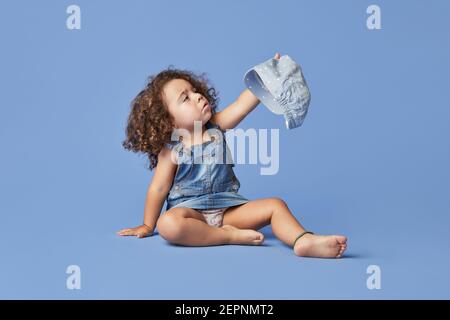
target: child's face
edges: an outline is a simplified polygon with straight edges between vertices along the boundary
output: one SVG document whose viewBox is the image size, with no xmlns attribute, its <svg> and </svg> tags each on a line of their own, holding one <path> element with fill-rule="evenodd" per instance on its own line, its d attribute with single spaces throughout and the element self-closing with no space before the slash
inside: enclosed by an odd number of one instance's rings
<svg viewBox="0 0 450 320">
<path fill-rule="evenodd" d="M 183 79 L 173 79 L 166 84 L 163 89 L 163 93 L 169 112 L 174 118 L 176 127 L 186 129 L 192 131 L 194 127 L 194 121 L 202 121 L 202 125 L 206 123 L 211 117 L 212 113 L 209 104 L 204 108 L 208 101 L 204 96 L 196 92 L 196 89 L 191 84 L 191 83 Z"/>
</svg>

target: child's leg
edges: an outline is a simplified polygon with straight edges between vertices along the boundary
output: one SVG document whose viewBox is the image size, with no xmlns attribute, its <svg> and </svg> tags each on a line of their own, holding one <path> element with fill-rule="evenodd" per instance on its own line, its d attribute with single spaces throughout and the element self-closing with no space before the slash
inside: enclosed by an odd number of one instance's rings
<svg viewBox="0 0 450 320">
<path fill-rule="evenodd" d="M 277 198 L 267 198 L 256 200 L 238 206 L 229 208 L 224 215 L 223 223 L 232 225 L 238 228 L 252 229 L 257 230 L 271 223 L 273 233 L 283 242 L 293 248 L 295 253 L 300 256 L 305 256 L 329 258 L 337 258 L 341 257 L 346 248 L 346 244 L 347 238 L 343 236 L 325 236 L 306 234 L 297 241 L 294 248 L 293 244 L 298 235 L 305 231 L 304 227 L 300 224 L 292 214 L 284 201 Z"/>
<path fill-rule="evenodd" d="M 254 230 L 242 230 L 234 228 L 230 228 L 226 226 L 221 228 L 211 226 L 207 224 L 202 214 L 191 208 L 177 207 L 169 210 L 160 216 L 157 222 L 157 228 L 159 233 L 163 238 L 172 243 L 189 246 L 206 246 L 230 244 L 239 244 L 258 245 L 262 243 L 264 239 L 264 235 Z"/>
</svg>

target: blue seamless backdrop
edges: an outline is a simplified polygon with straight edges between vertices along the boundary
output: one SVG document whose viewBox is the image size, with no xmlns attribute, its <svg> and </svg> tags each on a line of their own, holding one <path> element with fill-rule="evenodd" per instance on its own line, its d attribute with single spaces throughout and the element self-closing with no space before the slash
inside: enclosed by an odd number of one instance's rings
<svg viewBox="0 0 450 320">
<path fill-rule="evenodd" d="M 335 299 L 450 298 L 448 234 L 450 205 L 449 95 L 450 54 L 448 17 L 450 2 L 442 1 L 210 1 L 8 1 L 3 1 L 0 22 L 2 49 L 0 53 L 0 141 L 2 148 L 0 160 L 0 299 L 94 299 L 98 298 L 165 299 Z M 341 260 L 301 259 L 272 235 L 270 226 L 263 229 L 267 239 L 262 247 L 230 246 L 191 248 L 172 246 L 158 235 L 144 239 L 117 237 L 115 231 L 142 223 L 145 194 L 153 173 L 147 170 L 146 157 L 127 152 L 121 147 L 130 101 L 143 87 L 147 77 L 171 65 L 198 73 L 205 72 L 220 94 L 219 111 L 234 100 L 245 87 L 242 78 L 246 70 L 278 53 L 289 55 L 301 65 L 311 92 L 311 106 L 302 127 L 286 131 L 282 117 L 273 114 L 260 104 L 238 127 L 280 129 L 280 166 L 277 175 L 260 175 L 260 165 L 241 164 L 235 167 L 243 195 L 251 199 L 276 196 L 283 198 L 303 225 L 319 234 L 344 234 L 349 237 L 347 255 Z M 381 8 L 381 30 L 368 30 L 366 8 L 373 3 Z M 74 4 L 81 8 L 81 30 L 66 29 L 67 7 Z M 78 265 L 81 270 L 81 290 L 67 290 L 67 266 Z M 381 290 L 369 290 L 366 284 L 369 265 L 379 265 L 381 272 Z"/>
</svg>

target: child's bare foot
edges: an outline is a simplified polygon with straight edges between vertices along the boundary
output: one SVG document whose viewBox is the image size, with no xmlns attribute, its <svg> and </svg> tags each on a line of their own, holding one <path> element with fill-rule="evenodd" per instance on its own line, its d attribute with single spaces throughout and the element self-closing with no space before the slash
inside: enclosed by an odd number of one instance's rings
<svg viewBox="0 0 450 320">
<path fill-rule="evenodd" d="M 223 225 L 222 228 L 230 231 L 231 235 L 230 244 L 241 244 L 256 245 L 260 245 L 264 240 L 264 235 L 261 233 L 257 231 L 250 229 L 239 229 L 231 225 Z"/>
<path fill-rule="evenodd" d="M 348 245 L 346 243 L 347 239 L 345 236 L 335 235 L 326 236 L 311 234 L 305 234 L 295 243 L 294 252 L 297 256 L 309 257 L 328 258 L 340 258 L 346 249 Z"/>
</svg>

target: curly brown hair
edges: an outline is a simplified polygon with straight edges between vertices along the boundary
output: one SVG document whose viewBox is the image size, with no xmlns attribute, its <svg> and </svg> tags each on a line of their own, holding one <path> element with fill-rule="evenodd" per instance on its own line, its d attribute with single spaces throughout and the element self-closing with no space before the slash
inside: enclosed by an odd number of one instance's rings
<svg viewBox="0 0 450 320">
<path fill-rule="evenodd" d="M 207 99 L 211 107 L 212 114 L 214 114 L 219 101 L 218 92 L 210 85 L 205 73 L 197 75 L 191 71 L 176 69 L 171 64 L 168 68 L 155 75 L 148 76 L 145 88 L 131 101 L 131 110 L 128 119 L 126 129 L 126 139 L 121 143 L 124 148 L 133 152 L 138 152 L 147 154 L 149 161 L 148 169 L 151 170 L 156 167 L 159 153 L 165 144 L 171 142 L 171 137 L 174 127 L 174 120 L 171 114 L 169 114 L 167 106 L 162 94 L 164 85 L 171 80 L 176 79 L 183 79 L 187 81 L 200 93 Z"/>
</svg>

